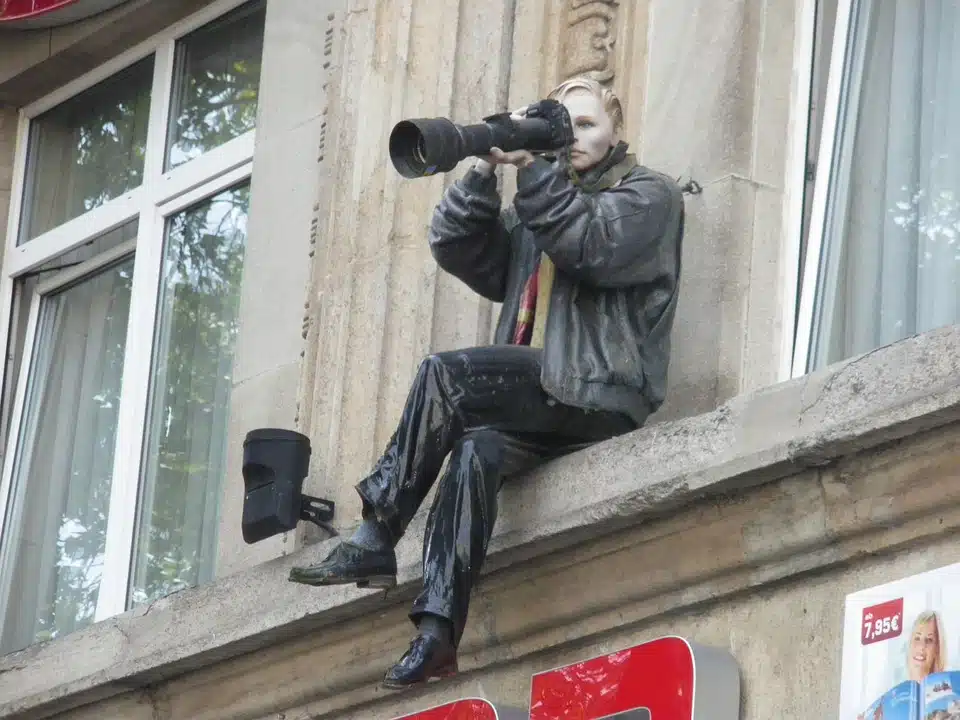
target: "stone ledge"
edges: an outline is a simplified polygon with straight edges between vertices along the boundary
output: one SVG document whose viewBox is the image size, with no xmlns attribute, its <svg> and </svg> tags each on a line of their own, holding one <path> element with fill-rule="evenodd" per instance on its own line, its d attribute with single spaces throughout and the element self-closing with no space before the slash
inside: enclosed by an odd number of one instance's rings
<svg viewBox="0 0 960 720">
<path fill-rule="evenodd" d="M 960 419 L 960 328 L 948 328 L 886 347 L 813 375 L 742 396 L 706 415 L 652 426 L 551 464 L 523 481 L 504 487 L 502 506 L 487 571 L 518 563 L 665 514 L 707 496 L 730 495 L 870 448 Z M 328 551 L 328 542 L 247 570 L 206 586 L 178 594 L 52 642 L 38 645 L 0 659 L 0 716 L 22 712 L 24 717 L 41 717 L 157 682 L 233 657 L 269 647 L 317 629 L 393 606 L 412 593 L 420 571 L 416 532 L 411 532 L 400 546 L 401 586 L 391 596 L 344 587 L 319 590 L 287 583 L 289 566 L 316 561 Z"/>
<path fill-rule="evenodd" d="M 816 631 L 839 627 L 844 593 L 903 576 L 889 574 L 864 585 L 855 578 L 910 555 L 923 560 L 912 568 L 917 573 L 954 561 L 960 548 L 960 484 L 951 483 L 960 449 L 960 424 L 953 424 L 770 483 L 720 501 L 701 501 L 661 518 L 489 574 L 477 588 L 460 658 L 460 676 L 401 697 L 378 689 L 380 675 L 410 638 L 405 603 L 397 603 L 386 611 L 280 646 L 261 656 L 242 658 L 165 684 L 156 691 L 170 709 L 169 720 L 217 720 L 228 717 L 273 718 L 279 712 L 288 720 L 365 720 L 372 717 L 392 717 L 456 698 L 479 694 L 524 707 L 532 673 L 621 647 L 664 634 L 683 634 L 697 641 L 730 648 L 741 665 L 749 699 L 762 672 L 757 666 L 785 654 L 830 662 L 839 656 L 839 647 L 829 642 L 821 653 L 798 652 L 785 638 L 783 630 L 768 625 L 752 633 L 743 624 L 718 620 L 745 603 L 764 604 L 775 596 L 807 599 L 805 605 L 822 615 Z M 263 698 L 209 700 L 211 690 L 225 686 L 236 689 L 257 686 L 271 689 Z M 765 648 L 754 656 L 738 652 L 733 637 L 752 634 Z M 810 593 L 817 584 L 830 590 Z M 744 718 L 771 716 L 746 712 Z M 825 684 L 821 665 L 819 683 Z"/>
</svg>

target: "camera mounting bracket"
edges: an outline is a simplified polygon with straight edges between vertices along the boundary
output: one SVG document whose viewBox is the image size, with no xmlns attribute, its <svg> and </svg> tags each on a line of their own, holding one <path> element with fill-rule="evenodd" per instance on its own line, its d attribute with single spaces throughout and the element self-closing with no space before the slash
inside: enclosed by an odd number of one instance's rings
<svg viewBox="0 0 960 720">
<path fill-rule="evenodd" d="M 300 519 L 310 522 L 314 524 L 326 532 L 332 537 L 338 536 L 337 530 L 330 524 L 334 517 L 335 509 L 335 504 L 333 501 L 304 494 L 301 494 L 301 500 Z"/>
</svg>

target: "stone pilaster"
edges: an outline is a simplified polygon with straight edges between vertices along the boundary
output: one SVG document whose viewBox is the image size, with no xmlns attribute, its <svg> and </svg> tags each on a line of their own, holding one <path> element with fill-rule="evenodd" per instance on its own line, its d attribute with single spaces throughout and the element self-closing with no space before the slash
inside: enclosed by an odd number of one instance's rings
<svg viewBox="0 0 960 720">
<path fill-rule="evenodd" d="M 703 187 L 703 195 L 688 197 L 682 280 L 667 401 L 656 421 L 703 412 L 744 391 L 776 381 L 781 343 L 783 304 L 795 301 L 783 295 L 783 279 L 797 269 L 785 265 L 783 209 L 788 201 L 787 130 L 792 113 L 799 113 L 794 122 L 804 122 L 804 110 L 793 104 L 805 59 L 798 57 L 794 71 L 794 46 L 798 25 L 810 5 L 782 0 L 740 0 L 718 4 L 709 0 L 650 0 L 650 24 L 643 132 L 638 140 L 642 161 L 673 176 L 694 177 Z"/>
<path fill-rule="evenodd" d="M 240 332 L 235 356 L 228 432 L 227 469 L 221 495 L 217 573 L 220 577 L 291 551 L 295 547 L 293 533 L 279 535 L 249 546 L 242 542 L 240 526 L 243 506 L 242 443 L 248 430 L 263 427 L 292 428 L 296 423 L 298 393 L 305 358 L 300 320 L 311 276 L 308 258 L 317 239 L 310 221 L 326 185 L 324 149 L 330 103 L 329 80 L 336 70 L 335 31 L 345 14 L 346 0 L 285 0 L 267 3 L 261 83 L 242 294 L 239 308 Z"/>
<path fill-rule="evenodd" d="M 312 437 L 314 451 L 308 488 L 338 502 L 337 523 L 341 527 L 359 520 L 359 502 L 351 486 L 367 472 L 393 432 L 411 380 L 422 357 L 431 351 L 486 343 L 489 336 L 491 307 L 437 268 L 427 247 L 426 232 L 432 211 L 451 175 L 404 181 L 390 165 L 387 146 L 392 125 L 407 117 L 445 116 L 466 124 L 504 107 L 513 29 L 514 1 L 454 0 L 353 0 L 336 39 L 343 45 L 325 145 L 329 147 L 315 230 L 312 288 L 304 326 L 306 349 L 298 426 Z"/>
</svg>

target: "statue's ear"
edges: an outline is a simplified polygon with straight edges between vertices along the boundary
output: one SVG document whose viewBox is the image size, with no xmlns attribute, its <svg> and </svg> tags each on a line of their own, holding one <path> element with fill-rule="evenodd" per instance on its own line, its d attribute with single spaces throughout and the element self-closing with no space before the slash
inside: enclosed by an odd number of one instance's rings
<svg viewBox="0 0 960 720">
<path fill-rule="evenodd" d="M 618 128 L 614 126 L 611 139 L 611 147 L 615 147 L 620 143 L 622 131 L 621 133 L 622 128 Z"/>
</svg>

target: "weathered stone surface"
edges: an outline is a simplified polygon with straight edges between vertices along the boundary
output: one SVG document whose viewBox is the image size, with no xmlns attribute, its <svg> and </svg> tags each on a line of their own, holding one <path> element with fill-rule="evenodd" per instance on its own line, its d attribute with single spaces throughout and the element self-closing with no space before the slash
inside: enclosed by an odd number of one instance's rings
<svg viewBox="0 0 960 720">
<path fill-rule="evenodd" d="M 828 468 L 811 469 L 719 502 L 702 502 L 671 515 L 487 575 L 474 597 L 471 622 L 461 653 L 460 677 L 409 695 L 384 693 L 375 686 L 382 670 L 404 647 L 409 631 L 401 598 L 387 598 L 380 611 L 151 687 L 149 693 L 131 693 L 98 707 L 104 716 L 141 716 L 144 706 L 153 707 L 163 720 L 268 717 L 281 712 L 288 720 L 320 717 L 385 718 L 470 694 L 525 706 L 531 673 L 665 634 L 678 634 L 731 650 L 744 672 L 745 720 L 775 715 L 800 720 L 815 706 L 826 716 L 835 696 L 839 655 L 836 640 L 845 592 L 953 561 L 960 546 L 960 485 L 951 482 L 960 440 L 960 426 L 952 425 L 876 451 L 840 460 Z M 783 696 L 808 699 L 807 703 L 782 705 Z M 96 717 L 88 710 L 68 718 Z M 815 698 L 802 688 L 818 687 Z M 786 669 L 800 677 L 783 677 Z"/>
<path fill-rule="evenodd" d="M 307 343 L 301 386 L 299 427 L 312 438 L 313 452 L 308 490 L 337 502 L 337 524 L 348 525 L 359 519 L 360 506 L 352 486 L 369 469 L 391 435 L 417 365 L 431 351 L 486 343 L 490 333 L 490 304 L 438 270 L 426 242 L 426 227 L 443 188 L 456 174 L 404 181 L 389 163 L 388 141 L 392 126 L 403 118 L 441 116 L 472 123 L 506 105 L 514 11 L 513 0 L 399 0 L 395 2 L 353 1 L 342 26 L 342 73 L 333 82 L 331 109 L 336 121 L 330 132 L 330 185 L 326 190 L 327 213 L 320 211 L 306 327 Z"/>
<path fill-rule="evenodd" d="M 248 431 L 261 427 L 295 428 L 303 362 L 303 317 L 309 310 L 310 259 L 315 240 L 312 223 L 326 163 L 322 149 L 329 106 L 327 84 L 338 71 L 340 33 L 346 0 L 288 0 L 268 3 L 264 31 L 264 49 L 251 187 L 251 203 L 239 315 L 240 330 L 234 359 L 225 480 L 221 492 L 217 576 L 222 576 L 295 549 L 296 533 L 286 533 L 253 546 L 242 543 L 240 526 L 244 491 L 242 476 L 242 443 Z M 305 78 L 303 67 L 315 68 Z"/>
<path fill-rule="evenodd" d="M 554 618 L 542 602 L 564 595 L 554 590 L 512 599 L 496 588 L 499 578 L 534 589 L 532 578 L 561 562 L 591 574 L 599 559 L 577 558 L 577 546 L 589 555 L 604 543 L 625 542 L 620 533 L 598 541 L 615 530 L 672 534 L 704 527 L 712 513 L 726 518 L 726 528 L 690 547 L 711 547 L 712 555 L 690 552 L 686 571 L 669 544 L 642 554 L 655 564 L 645 570 L 641 594 L 655 616 L 683 597 L 685 603 L 702 602 L 722 591 L 761 584 L 953 528 L 957 489 L 941 482 L 957 441 L 949 434 L 908 454 L 895 448 L 878 461 L 852 459 L 834 475 L 817 468 L 960 419 L 960 328 L 951 328 L 898 343 L 805 378 L 737 398 L 713 413 L 648 428 L 561 460 L 505 488 L 485 582 L 478 591 L 471 633 L 464 648 L 484 664 L 547 647 L 574 632 L 565 624 L 579 615 L 605 613 L 603 584 L 616 574 L 583 579 L 592 592 L 580 594 L 582 607 L 558 605 Z M 389 596 L 345 587 L 317 590 L 287 583 L 288 567 L 320 560 L 330 545 L 321 544 L 166 599 L 47 644 L 0 659 L 0 712 L 36 710 L 33 716 L 179 675 L 256 650 L 257 654 L 239 662 L 269 670 L 278 682 L 292 672 L 273 661 L 270 648 L 299 637 L 303 654 L 321 647 L 324 657 L 352 659 L 336 672 L 319 680 L 310 664 L 309 688 L 294 685 L 289 698 L 331 694 L 340 708 L 355 702 L 346 687 L 369 699 L 369 686 L 387 654 L 402 645 L 409 629 L 402 620 L 419 574 L 419 547 L 411 532 L 400 546 L 401 587 Z M 909 482 L 928 489 L 871 499 L 871 493 L 886 492 L 905 470 L 890 471 L 887 481 L 874 480 L 898 462 L 915 463 Z M 798 476 L 770 490 L 761 505 L 731 522 L 728 508 L 750 503 L 757 486 L 792 475 Z M 720 587 L 690 583 L 726 562 L 730 574 Z M 538 597 L 536 633 L 516 610 Z M 708 496 L 714 499 L 671 519 L 652 522 Z M 743 528 L 741 538 L 732 537 L 727 562 L 721 541 L 732 528 Z M 386 630 L 357 639 L 359 625 L 369 628 L 372 621 Z M 916 520 L 934 508 L 944 525 Z M 498 643 L 501 637 L 511 639 L 510 650 Z"/>
<path fill-rule="evenodd" d="M 19 116 L 15 108 L 0 106 L 0 191 L 10 191 L 13 184 L 13 168 Z M 0 224 L 0 229 L 6 230 L 5 224 Z"/>
</svg>

